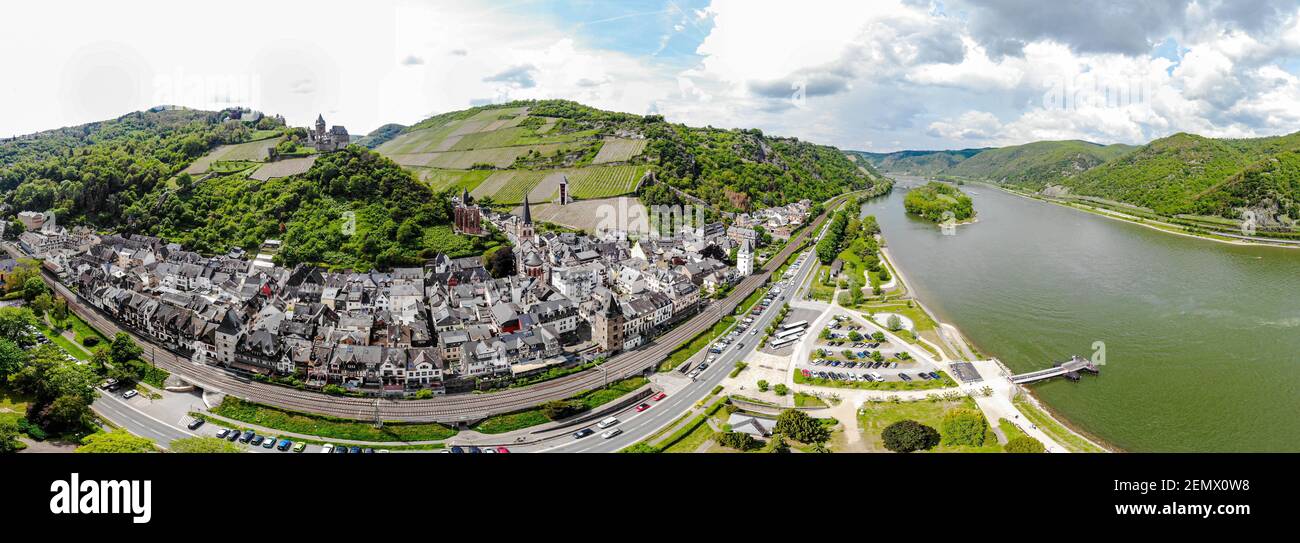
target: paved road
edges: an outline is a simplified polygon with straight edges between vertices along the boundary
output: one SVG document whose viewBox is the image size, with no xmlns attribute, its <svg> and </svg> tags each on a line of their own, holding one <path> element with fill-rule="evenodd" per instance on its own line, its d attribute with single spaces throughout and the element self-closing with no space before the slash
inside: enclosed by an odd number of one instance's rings
<svg viewBox="0 0 1300 543">
<path fill-rule="evenodd" d="M 563 438 L 558 443 L 544 444 L 538 451 L 543 452 L 582 453 L 587 452 L 615 452 L 643 440 L 679 418 L 709 394 L 715 386 L 725 380 L 734 367 L 736 361 L 744 360 L 753 353 L 764 330 L 776 317 L 782 305 L 791 300 L 798 287 L 817 266 L 812 261 L 815 257 L 810 249 L 805 255 L 802 266 L 796 270 L 795 276 L 742 336 L 718 357 L 697 379 L 659 402 L 648 402 L 653 407 L 639 414 L 632 408 L 618 415 L 623 433 L 610 439 L 601 438 L 599 429 L 593 424 L 589 426 L 597 433 L 581 439 Z M 754 330 L 758 330 L 758 334 L 750 334 Z"/>
<path fill-rule="evenodd" d="M 192 431 L 186 427 L 193 419 L 175 410 L 161 408 L 151 405 L 150 401 L 142 396 L 125 399 L 116 394 L 101 391 L 93 404 L 94 411 L 104 418 L 135 435 L 150 439 L 164 448 L 169 448 L 173 440 L 194 437 L 215 437 L 216 431 L 227 427 L 208 422 Z M 281 451 L 241 444 L 248 452 L 263 453 L 280 453 Z M 304 452 L 320 452 L 320 446 L 309 444 Z"/>
<path fill-rule="evenodd" d="M 426 400 L 399 400 L 341 397 L 254 382 L 213 366 L 193 363 L 185 357 L 154 345 L 150 339 L 122 327 L 79 297 L 48 274 L 42 276 L 56 292 L 66 298 L 73 312 L 110 337 L 123 330 L 145 348 L 144 358 L 202 388 L 281 408 L 348 418 L 371 418 L 377 409 L 382 419 L 415 422 L 435 421 L 447 423 L 466 422 L 529 408 L 547 401 L 567 398 L 602 385 L 606 380 L 606 373 L 595 369 L 529 386 L 494 393 L 450 395 Z M 766 282 L 768 276 L 788 258 L 806 237 L 819 230 L 828 217 L 828 211 L 817 218 L 766 265 L 761 273 L 742 280 L 727 298 L 712 303 L 697 316 L 678 326 L 641 348 L 615 356 L 602 365 L 610 380 L 622 379 L 654 367 L 681 344 L 713 326 L 720 318 L 731 313 L 740 302 Z M 3 247 L 16 257 L 23 256 L 7 242 Z M 841 195 L 825 207 L 831 211 L 846 195 Z"/>
</svg>

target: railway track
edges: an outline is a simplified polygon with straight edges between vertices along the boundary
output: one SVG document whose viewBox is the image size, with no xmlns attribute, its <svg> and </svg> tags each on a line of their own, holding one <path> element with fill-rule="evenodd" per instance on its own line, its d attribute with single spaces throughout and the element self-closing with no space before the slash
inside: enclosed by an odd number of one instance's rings
<svg viewBox="0 0 1300 543">
<path fill-rule="evenodd" d="M 47 273 L 41 275 L 53 290 L 67 299 L 71 310 L 108 337 L 124 331 L 145 348 L 142 356 L 157 366 L 206 390 L 219 392 L 249 401 L 289 410 L 353 419 L 370 420 L 377 415 L 385 421 L 461 423 L 526 409 L 548 401 L 568 398 L 610 382 L 651 369 L 682 344 L 710 328 L 722 318 L 732 313 L 741 302 L 767 281 L 771 274 L 799 248 L 806 238 L 816 232 L 845 195 L 841 195 L 826 206 L 826 210 L 763 267 L 762 273 L 743 279 L 727 298 L 712 304 L 700 313 L 639 349 L 614 356 L 596 368 L 536 384 L 493 393 L 452 395 L 420 400 L 401 400 L 334 396 L 248 380 L 216 367 L 195 363 L 118 324 Z"/>
</svg>

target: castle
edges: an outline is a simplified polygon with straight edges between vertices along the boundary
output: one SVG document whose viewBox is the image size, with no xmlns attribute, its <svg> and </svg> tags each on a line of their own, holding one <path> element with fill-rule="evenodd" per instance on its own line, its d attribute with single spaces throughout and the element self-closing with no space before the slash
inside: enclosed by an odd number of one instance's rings
<svg viewBox="0 0 1300 543">
<path fill-rule="evenodd" d="M 466 189 L 460 198 L 453 201 L 454 229 L 456 233 L 475 236 L 481 236 L 485 233 L 482 227 L 482 213 L 480 207 L 472 203 L 469 193 Z"/>
<path fill-rule="evenodd" d="M 336 125 L 326 131 L 326 123 L 322 115 L 318 115 L 314 130 L 308 130 L 308 143 L 312 145 L 318 152 L 331 152 L 341 150 L 347 146 L 350 141 L 350 137 L 345 127 Z"/>
</svg>

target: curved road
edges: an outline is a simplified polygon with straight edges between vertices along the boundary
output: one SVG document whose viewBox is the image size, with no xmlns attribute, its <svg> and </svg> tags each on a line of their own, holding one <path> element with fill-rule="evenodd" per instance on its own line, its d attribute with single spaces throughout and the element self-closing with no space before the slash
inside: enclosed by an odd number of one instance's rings
<svg viewBox="0 0 1300 543">
<path fill-rule="evenodd" d="M 767 263 L 760 274 L 752 275 L 741 281 L 727 298 L 711 304 L 699 314 L 652 341 L 648 346 L 614 356 L 597 368 L 536 384 L 494 393 L 450 395 L 427 400 L 400 400 L 369 398 L 340 397 L 252 381 L 217 367 L 199 364 L 157 345 L 150 339 L 123 328 L 83 300 L 48 274 L 42 276 L 57 293 L 67 299 L 71 310 L 106 335 L 111 336 L 124 331 L 145 348 L 144 357 L 156 365 L 206 390 L 220 392 L 246 400 L 285 409 L 353 419 L 374 419 L 377 413 L 382 420 L 412 422 L 467 422 L 526 409 L 551 400 L 564 399 L 603 385 L 607 379 L 616 380 L 651 369 L 680 345 L 708 329 L 723 317 L 732 313 L 738 304 L 766 282 L 773 271 L 788 259 L 812 232 L 816 232 L 846 193 L 826 203 L 826 210 Z M 7 243 L 5 248 L 15 252 Z"/>
</svg>

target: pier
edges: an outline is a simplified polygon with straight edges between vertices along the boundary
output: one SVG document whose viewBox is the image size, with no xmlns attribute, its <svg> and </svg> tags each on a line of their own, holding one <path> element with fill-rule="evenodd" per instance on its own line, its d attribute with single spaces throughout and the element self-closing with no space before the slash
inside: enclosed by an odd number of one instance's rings
<svg viewBox="0 0 1300 543">
<path fill-rule="evenodd" d="M 1050 368 L 1014 375 L 1009 378 L 1013 384 L 1026 384 L 1056 377 L 1063 376 L 1072 381 L 1078 381 L 1080 372 L 1099 374 L 1099 368 L 1087 359 L 1074 355 L 1068 361 L 1057 363 Z"/>
</svg>

